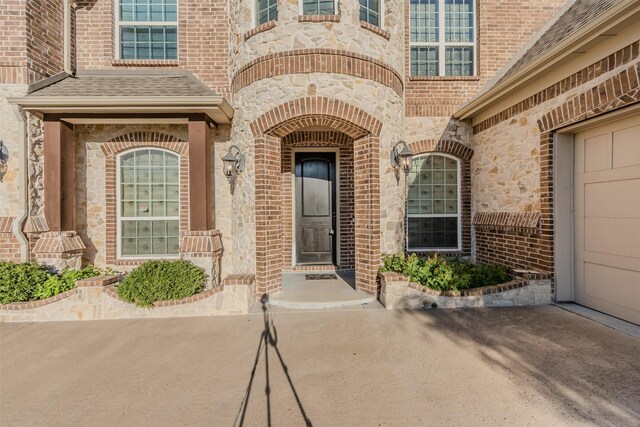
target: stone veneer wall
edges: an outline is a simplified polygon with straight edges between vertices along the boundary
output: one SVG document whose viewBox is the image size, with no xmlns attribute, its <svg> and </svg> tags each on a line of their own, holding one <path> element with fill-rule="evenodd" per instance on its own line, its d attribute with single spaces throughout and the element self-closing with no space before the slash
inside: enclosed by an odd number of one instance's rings
<svg viewBox="0 0 640 427">
<path fill-rule="evenodd" d="M 116 240 L 115 230 L 112 224 L 108 230 L 109 216 L 115 215 L 113 203 L 108 203 L 108 199 L 115 198 L 115 170 L 108 174 L 105 154 L 102 148 L 105 144 L 114 144 L 113 139 L 136 132 L 146 132 L 171 135 L 180 140 L 188 141 L 186 125 L 76 125 L 75 130 L 76 168 L 76 229 L 87 248 L 84 254 L 86 260 L 100 266 L 117 266 L 122 269 L 113 257 Z M 187 188 L 185 171 L 181 170 L 181 230 L 188 228 L 187 221 Z M 144 146 L 163 146 L 149 141 L 144 141 Z M 181 168 L 183 168 L 186 163 L 181 155 Z"/>
<path fill-rule="evenodd" d="M 476 256 L 479 261 L 504 264 L 514 268 L 529 269 L 552 273 L 554 269 L 553 176 L 553 131 L 557 128 L 640 102 L 640 42 L 636 42 L 575 73 L 490 118 L 474 125 L 472 171 L 473 177 L 472 186 L 474 218 L 479 218 L 478 213 L 492 213 L 497 222 L 493 225 L 483 221 L 482 227 L 476 227 Z M 539 224 L 521 231 L 498 222 L 503 211 L 524 218 L 528 214 L 539 214 Z"/>
<path fill-rule="evenodd" d="M 386 20 L 380 32 L 360 25 L 358 2 L 339 2 L 339 16 L 298 18 L 298 2 L 279 3 L 278 21 L 254 28 L 251 8 L 238 1 L 232 2 L 230 11 L 232 40 L 231 55 L 232 104 L 236 111 L 231 131 L 231 138 L 247 156 L 247 168 L 240 176 L 233 197 L 222 196 L 230 203 L 218 204 L 218 216 L 231 217 L 231 224 L 220 226 L 223 236 L 232 234 L 231 249 L 235 259 L 235 272 L 256 271 L 256 234 L 261 234 L 256 225 L 256 197 L 261 198 L 264 191 L 272 191 L 256 175 L 256 165 L 271 161 L 270 155 L 277 156 L 279 165 L 287 153 L 280 151 L 281 143 L 267 138 L 265 144 L 278 144 L 277 151 L 265 153 L 265 157 L 257 158 L 255 148 L 259 142 L 250 126 L 255 120 L 282 105 L 302 99 L 312 102 L 345 102 L 345 109 L 321 120 L 324 127 L 311 130 L 333 130 L 352 119 L 360 109 L 383 123 L 379 136 L 379 147 L 375 147 L 375 158 L 366 161 L 374 162 L 377 176 L 373 182 L 366 181 L 381 193 L 373 204 L 375 218 L 380 220 L 380 247 L 371 248 L 371 255 L 381 252 L 396 252 L 402 249 L 404 184 L 396 183 L 394 171 L 389 163 L 389 153 L 394 144 L 403 137 L 403 84 L 401 76 L 404 65 L 402 3 L 396 0 L 384 3 Z M 269 249 L 282 254 L 291 254 L 290 243 L 282 244 L 271 239 Z M 305 125 L 298 121 L 289 131 L 305 130 Z M 268 71 L 274 68 L 268 64 L 278 64 L 275 74 Z M 279 211 L 272 214 L 274 221 L 282 215 Z M 273 125 L 283 118 L 274 116 Z"/>
</svg>

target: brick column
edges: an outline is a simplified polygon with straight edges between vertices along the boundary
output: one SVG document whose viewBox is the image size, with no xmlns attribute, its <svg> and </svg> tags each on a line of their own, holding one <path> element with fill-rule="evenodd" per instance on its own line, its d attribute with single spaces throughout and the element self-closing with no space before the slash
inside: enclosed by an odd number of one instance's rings
<svg viewBox="0 0 640 427">
<path fill-rule="evenodd" d="M 72 125 L 58 120 L 48 120 L 45 116 L 44 127 L 44 142 L 43 146 L 44 164 L 44 213 L 50 231 L 69 231 L 75 228 L 74 214 L 75 204 L 75 154 Z"/>
<path fill-rule="evenodd" d="M 355 257 L 356 289 L 372 293 L 377 293 L 377 276 L 380 263 L 380 242 L 381 238 L 380 221 L 380 213 L 379 136 L 368 136 L 354 141 L 354 170 L 355 228 Z"/>
<path fill-rule="evenodd" d="M 281 142 L 279 138 L 265 135 L 261 135 L 255 139 L 255 199 L 256 243 L 256 277 L 257 291 L 259 295 L 266 293 L 270 294 L 275 292 L 281 288 L 283 263 L 282 256 L 282 242 L 283 224 L 282 205 L 280 197 L 281 149 Z"/>
<path fill-rule="evenodd" d="M 211 137 L 208 124 L 203 117 L 202 119 L 190 120 L 188 125 L 189 145 L 189 230 L 194 231 L 203 231 L 212 229 L 214 221 L 213 216 L 213 204 L 212 200 L 213 177 L 211 161 L 212 154 Z"/>
</svg>

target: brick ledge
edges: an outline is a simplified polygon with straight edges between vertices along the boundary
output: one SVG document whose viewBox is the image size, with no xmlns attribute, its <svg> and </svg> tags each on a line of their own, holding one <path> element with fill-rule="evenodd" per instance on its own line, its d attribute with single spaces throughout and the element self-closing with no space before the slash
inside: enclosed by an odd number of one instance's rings
<svg viewBox="0 0 640 427">
<path fill-rule="evenodd" d="M 45 299 L 20 302 L 5 304 L 0 304 L 0 310 L 22 310 L 27 309 L 38 308 L 53 303 L 71 296 L 77 293 L 78 289 L 74 287 L 74 288 Z"/>
<path fill-rule="evenodd" d="M 408 282 L 407 286 L 414 289 L 429 295 L 452 297 L 461 297 L 480 296 L 499 293 L 528 286 L 528 280 L 523 278 L 518 277 L 508 282 L 501 284 L 475 288 L 455 292 L 453 291 L 437 291 L 420 284 L 416 283 L 410 281 L 410 278 L 399 273 L 391 272 L 382 272 L 378 274 L 380 278 L 386 282 L 396 282 L 400 281 L 404 282 Z"/>
<path fill-rule="evenodd" d="M 372 32 L 386 39 L 387 40 L 389 40 L 391 36 L 390 32 L 383 29 L 378 26 L 372 24 L 368 22 L 360 20 L 360 27 L 367 30 Z"/>
<path fill-rule="evenodd" d="M 257 34 L 267 31 L 275 27 L 277 23 L 277 21 L 275 20 L 271 20 L 256 27 L 244 33 L 243 39 L 246 41 Z"/>
<path fill-rule="evenodd" d="M 340 15 L 298 15 L 297 19 L 299 23 L 308 22 L 316 23 L 327 22 L 340 22 Z"/>
</svg>

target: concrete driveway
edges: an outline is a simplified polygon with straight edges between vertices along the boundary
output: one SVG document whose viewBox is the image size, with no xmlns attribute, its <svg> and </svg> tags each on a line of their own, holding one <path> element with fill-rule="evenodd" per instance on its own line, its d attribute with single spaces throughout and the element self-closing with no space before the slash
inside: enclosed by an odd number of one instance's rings
<svg viewBox="0 0 640 427">
<path fill-rule="evenodd" d="M 369 310 L 270 314 L 265 351 L 263 315 L 235 317 L 0 325 L 0 425 L 131 426 L 199 426 L 268 425 L 281 426 L 309 424 L 320 426 L 385 425 L 640 425 L 640 341 L 552 306 L 535 308 L 404 311 Z"/>
</svg>

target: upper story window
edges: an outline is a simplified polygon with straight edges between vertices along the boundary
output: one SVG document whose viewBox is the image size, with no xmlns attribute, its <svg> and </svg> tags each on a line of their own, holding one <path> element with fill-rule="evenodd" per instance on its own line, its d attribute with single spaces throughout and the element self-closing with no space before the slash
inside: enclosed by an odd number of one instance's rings
<svg viewBox="0 0 640 427">
<path fill-rule="evenodd" d="M 256 25 L 260 25 L 273 20 L 277 20 L 278 13 L 277 12 L 277 0 L 256 0 Z"/>
<path fill-rule="evenodd" d="M 177 59 L 177 0 L 118 0 L 117 22 L 116 29 L 119 59 Z"/>
<path fill-rule="evenodd" d="M 410 68 L 411 76 L 473 76 L 475 72 L 475 21 L 474 0 L 410 0 Z"/>
<path fill-rule="evenodd" d="M 138 149 L 121 154 L 118 159 L 118 256 L 124 258 L 128 257 L 139 258 L 177 256 L 179 247 L 179 202 L 180 198 L 179 187 L 179 157 L 175 153 L 160 149 Z"/>
<path fill-rule="evenodd" d="M 337 15 L 337 8 L 336 4 L 337 0 L 301 0 L 300 5 L 301 10 L 300 11 L 300 15 Z"/>
<path fill-rule="evenodd" d="M 460 160 L 444 155 L 428 154 L 416 157 L 413 162 L 413 167 L 408 176 L 407 221 L 407 250 L 460 250 L 460 226 L 461 222 L 460 211 Z"/>
<path fill-rule="evenodd" d="M 360 20 L 364 21 L 376 26 L 381 26 L 380 21 L 380 0 L 360 0 Z"/>
</svg>

